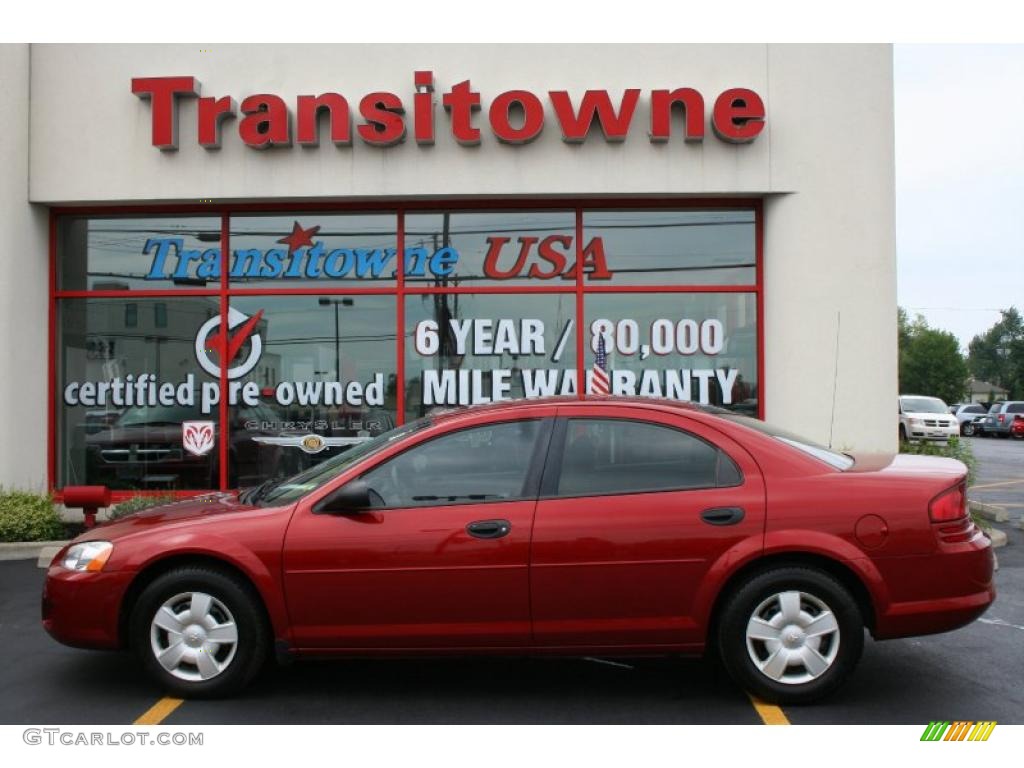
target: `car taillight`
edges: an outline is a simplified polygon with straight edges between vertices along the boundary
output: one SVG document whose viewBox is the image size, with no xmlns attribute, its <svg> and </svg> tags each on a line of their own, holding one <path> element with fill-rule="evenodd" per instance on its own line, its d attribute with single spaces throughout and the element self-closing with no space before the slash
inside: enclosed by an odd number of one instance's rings
<svg viewBox="0 0 1024 768">
<path fill-rule="evenodd" d="M 962 483 L 936 496 L 929 505 L 929 514 L 932 522 L 948 522 L 966 516 L 967 512 L 967 497 Z"/>
<path fill-rule="evenodd" d="M 1005 421 L 1005 415 L 1003 414 L 999 414 L 997 418 L 999 423 L 1004 423 Z"/>
</svg>

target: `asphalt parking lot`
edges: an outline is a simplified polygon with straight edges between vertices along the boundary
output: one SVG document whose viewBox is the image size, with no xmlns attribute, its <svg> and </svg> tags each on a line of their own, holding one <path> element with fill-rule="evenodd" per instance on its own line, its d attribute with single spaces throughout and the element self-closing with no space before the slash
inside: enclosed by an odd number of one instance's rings
<svg viewBox="0 0 1024 768">
<path fill-rule="evenodd" d="M 983 619 L 953 633 L 879 643 L 868 640 L 861 664 L 848 684 L 836 696 L 813 706 L 760 710 L 715 665 L 694 659 L 450 659 L 442 660 L 305 662 L 267 671 L 240 697 L 226 701 L 169 701 L 142 673 L 130 654 L 81 651 L 60 646 L 46 635 L 39 624 L 39 597 L 45 572 L 30 561 L 0 562 L 0 635 L 5 663 L 0 669 L 0 724 L 129 724 L 139 720 L 174 725 L 291 723 L 393 724 L 414 723 L 560 723 L 758 724 L 771 719 L 797 724 L 926 724 L 932 720 L 994 720 L 1000 723 L 1024 723 L 1024 530 L 1004 524 L 1010 543 L 999 551 L 998 599 Z M 1006 505 L 1016 519 L 1024 508 L 1024 442 L 973 439 L 981 463 L 974 498 Z"/>
</svg>

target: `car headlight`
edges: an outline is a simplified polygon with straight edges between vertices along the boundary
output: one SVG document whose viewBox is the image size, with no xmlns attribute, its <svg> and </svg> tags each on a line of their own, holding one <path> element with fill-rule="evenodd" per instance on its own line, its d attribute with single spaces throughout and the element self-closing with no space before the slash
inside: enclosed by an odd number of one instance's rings
<svg viewBox="0 0 1024 768">
<path fill-rule="evenodd" d="M 65 554 L 61 562 L 62 566 L 68 570 L 97 572 L 102 570 L 112 552 L 113 544 L 106 541 L 89 541 L 72 545 Z"/>
<path fill-rule="evenodd" d="M 909 420 L 912 425 L 919 426 L 923 426 L 924 422 L 924 420 L 920 418 L 910 418 Z"/>
</svg>

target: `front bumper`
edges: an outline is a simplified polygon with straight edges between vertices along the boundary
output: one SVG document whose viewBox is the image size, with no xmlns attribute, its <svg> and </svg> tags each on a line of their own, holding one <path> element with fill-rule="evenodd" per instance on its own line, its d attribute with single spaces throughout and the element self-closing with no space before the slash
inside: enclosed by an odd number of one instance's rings
<svg viewBox="0 0 1024 768">
<path fill-rule="evenodd" d="M 57 565 L 50 565 L 42 595 L 42 623 L 45 630 L 55 639 L 63 644 L 81 648 L 111 649 L 120 647 L 119 612 L 122 599 L 134 574 L 125 571 L 93 572 L 71 571 Z"/>
<path fill-rule="evenodd" d="M 912 440 L 924 440 L 947 441 L 951 438 L 960 436 L 960 425 L 934 427 L 909 424 L 906 427 L 908 438 Z"/>
</svg>

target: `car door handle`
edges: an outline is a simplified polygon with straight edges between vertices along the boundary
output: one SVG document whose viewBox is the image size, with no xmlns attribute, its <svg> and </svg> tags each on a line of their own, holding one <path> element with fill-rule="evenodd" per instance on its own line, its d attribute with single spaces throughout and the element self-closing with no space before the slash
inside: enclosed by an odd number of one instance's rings
<svg viewBox="0 0 1024 768">
<path fill-rule="evenodd" d="M 489 520 L 475 521 L 470 523 L 466 526 L 466 530 L 472 537 L 483 539 L 494 539 L 506 536 L 511 531 L 511 525 L 510 521 L 503 519 L 497 519 L 493 520 Z"/>
<path fill-rule="evenodd" d="M 741 522 L 745 516 L 745 511 L 739 507 L 720 507 L 708 509 L 702 512 L 700 516 L 703 521 L 709 524 L 718 526 L 731 525 Z"/>
</svg>

